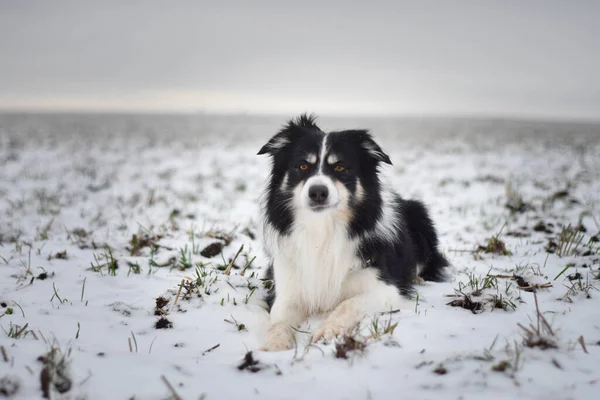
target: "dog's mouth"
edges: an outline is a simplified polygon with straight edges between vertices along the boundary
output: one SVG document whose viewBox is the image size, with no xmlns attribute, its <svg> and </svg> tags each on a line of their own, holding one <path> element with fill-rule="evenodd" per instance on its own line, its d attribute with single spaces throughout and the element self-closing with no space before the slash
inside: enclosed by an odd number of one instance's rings
<svg viewBox="0 0 600 400">
<path fill-rule="evenodd" d="M 335 209 L 339 203 L 334 203 L 336 204 L 312 204 L 309 206 L 311 210 L 315 212 L 319 212 L 324 211 L 330 209 Z"/>
</svg>

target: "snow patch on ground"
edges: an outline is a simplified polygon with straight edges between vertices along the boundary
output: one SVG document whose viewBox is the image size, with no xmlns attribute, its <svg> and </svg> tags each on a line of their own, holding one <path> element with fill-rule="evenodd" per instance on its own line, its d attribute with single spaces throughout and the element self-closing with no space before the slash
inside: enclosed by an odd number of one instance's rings
<svg viewBox="0 0 600 400">
<path fill-rule="evenodd" d="M 0 116 L 0 327 L 0 393 L 19 400 L 42 397 L 44 384 L 55 398 L 157 399 L 172 398 L 317 398 L 360 399 L 403 398 L 592 398 L 600 386 L 600 279 L 600 209 L 600 139 L 597 126 L 518 122 L 446 120 L 323 120 L 323 129 L 370 128 L 395 164 L 384 171 L 385 177 L 403 196 L 422 199 L 430 206 L 444 251 L 454 266 L 451 282 L 418 286 L 419 296 L 398 312 L 365 318 L 352 342 L 338 343 L 345 358 L 336 358 L 336 343 L 310 345 L 310 333 L 323 318 L 311 318 L 297 332 L 297 349 L 278 353 L 258 352 L 269 322 L 262 299 L 269 284 L 260 279 L 266 262 L 258 237 L 258 202 L 269 161 L 254 154 L 284 121 L 275 118 L 79 116 L 7 116 Z M 525 330 L 536 330 L 538 322 L 534 294 L 554 336 L 541 323 L 540 336 L 558 347 L 545 350 L 524 345 Z M 469 309 L 447 305 L 456 300 Z"/>
</svg>

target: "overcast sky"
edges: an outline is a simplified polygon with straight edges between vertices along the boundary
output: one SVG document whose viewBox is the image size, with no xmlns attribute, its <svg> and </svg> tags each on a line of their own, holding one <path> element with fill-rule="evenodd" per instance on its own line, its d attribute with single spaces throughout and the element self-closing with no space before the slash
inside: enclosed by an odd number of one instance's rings
<svg viewBox="0 0 600 400">
<path fill-rule="evenodd" d="M 197 1 L 193 2 L 105 1 L 52 1 L 0 0 L 0 109 L 124 111 L 146 111 L 295 113 L 303 111 L 345 114 L 470 114 L 535 116 L 554 118 L 598 118 L 600 114 L 600 1 L 412 1 L 290 1 Z"/>
</svg>

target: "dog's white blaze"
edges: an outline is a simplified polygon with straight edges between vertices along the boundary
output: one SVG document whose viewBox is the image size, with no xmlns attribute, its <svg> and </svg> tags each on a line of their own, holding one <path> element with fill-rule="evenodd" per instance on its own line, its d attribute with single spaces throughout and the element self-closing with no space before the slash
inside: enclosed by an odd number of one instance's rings
<svg viewBox="0 0 600 400">
<path fill-rule="evenodd" d="M 323 139 L 321 150 L 319 158 L 319 168 L 318 173 L 322 175 L 323 167 L 323 166 L 325 162 L 325 158 L 327 150 L 327 144 L 328 134 L 324 134 Z"/>
</svg>

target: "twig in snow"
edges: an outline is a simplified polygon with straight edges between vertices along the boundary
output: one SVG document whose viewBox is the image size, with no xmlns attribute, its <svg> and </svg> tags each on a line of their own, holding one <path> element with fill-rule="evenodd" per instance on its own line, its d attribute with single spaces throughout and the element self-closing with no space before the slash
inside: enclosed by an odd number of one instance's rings
<svg viewBox="0 0 600 400">
<path fill-rule="evenodd" d="M 206 350 L 202 353 L 203 356 L 210 352 L 211 352 L 221 346 L 219 345 L 221 344 L 217 344 L 215 345 L 210 348 Z"/>
<path fill-rule="evenodd" d="M 245 264 L 247 265 L 245 265 L 240 273 L 240 276 L 245 276 L 246 269 L 249 267 L 256 258 L 256 256 L 254 256 L 250 261 Z"/>
<path fill-rule="evenodd" d="M 176 400 L 183 400 L 183 398 L 176 392 L 174 388 L 167 379 L 164 375 L 161 375 L 161 378 L 168 388 L 172 394 L 173 398 Z"/>
<path fill-rule="evenodd" d="M 230 275 L 231 271 L 232 268 L 237 258 L 243 249 L 244 247 L 243 243 L 236 254 L 230 262 L 224 272 L 225 275 Z"/>
<path fill-rule="evenodd" d="M 580 344 L 583 350 L 586 354 L 589 354 L 588 350 L 587 350 L 583 336 L 582 334 L 578 339 L 578 341 Z"/>
<path fill-rule="evenodd" d="M 5 349 L 3 345 L 2 347 L 0 344 L 0 352 L 2 355 L 2 359 L 3 357 L 4 362 L 8 363 L 9 360 Z"/>
<path fill-rule="evenodd" d="M 185 282 L 185 278 L 184 280 L 183 278 L 179 286 L 175 299 L 173 303 L 173 305 L 174 307 L 177 303 L 180 296 L 180 294 Z"/>
</svg>

